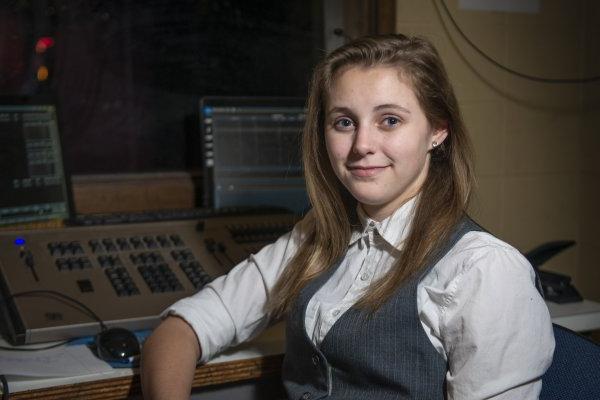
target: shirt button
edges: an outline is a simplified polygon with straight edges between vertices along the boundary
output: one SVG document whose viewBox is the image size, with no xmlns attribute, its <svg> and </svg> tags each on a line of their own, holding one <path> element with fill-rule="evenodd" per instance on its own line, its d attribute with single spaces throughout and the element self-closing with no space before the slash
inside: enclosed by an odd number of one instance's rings
<svg viewBox="0 0 600 400">
<path fill-rule="evenodd" d="M 332 314 L 334 317 L 339 315 L 340 314 L 340 310 L 338 309 L 334 310 L 333 310 Z"/>
<path fill-rule="evenodd" d="M 316 367 L 319 363 L 319 359 L 318 355 L 313 355 L 312 360 L 313 363 Z"/>
<path fill-rule="evenodd" d="M 306 392 L 299 398 L 302 400 L 309 400 L 312 396 L 310 392 Z"/>
<path fill-rule="evenodd" d="M 366 281 L 370 278 L 370 274 L 365 272 L 361 275 L 361 279 L 362 281 Z"/>
</svg>

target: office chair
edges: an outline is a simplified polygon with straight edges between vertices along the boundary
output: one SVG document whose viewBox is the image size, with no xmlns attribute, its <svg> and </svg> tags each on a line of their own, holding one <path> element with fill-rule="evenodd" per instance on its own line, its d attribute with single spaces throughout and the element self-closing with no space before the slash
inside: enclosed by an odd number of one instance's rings
<svg viewBox="0 0 600 400">
<path fill-rule="evenodd" d="M 553 324 L 556 346 L 552 363 L 542 379 L 542 388 L 539 400 L 600 400 L 600 345 L 566 328 Z"/>
</svg>

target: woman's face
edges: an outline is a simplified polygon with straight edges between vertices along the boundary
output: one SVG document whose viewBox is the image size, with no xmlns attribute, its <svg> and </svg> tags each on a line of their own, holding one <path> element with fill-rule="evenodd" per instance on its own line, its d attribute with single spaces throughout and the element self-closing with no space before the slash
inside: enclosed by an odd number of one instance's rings
<svg viewBox="0 0 600 400">
<path fill-rule="evenodd" d="M 429 152 L 433 147 L 433 142 L 441 143 L 447 135 L 446 129 L 434 129 L 429 123 L 410 85 L 401 78 L 397 69 L 389 67 L 352 67 L 339 73 L 335 78 L 326 103 L 325 137 L 328 154 L 335 173 L 342 183 L 356 199 L 371 218 L 381 220 L 390 215 L 407 200 L 417 194 L 426 178 L 430 160 Z"/>
</svg>

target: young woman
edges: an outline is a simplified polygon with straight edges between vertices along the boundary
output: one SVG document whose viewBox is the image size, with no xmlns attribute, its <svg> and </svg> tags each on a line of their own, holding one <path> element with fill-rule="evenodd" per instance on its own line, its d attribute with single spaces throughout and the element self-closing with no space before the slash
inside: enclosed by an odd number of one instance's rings
<svg viewBox="0 0 600 400">
<path fill-rule="evenodd" d="M 551 362 L 554 344 L 549 313 L 535 285 L 535 273 L 520 252 L 484 231 L 465 215 L 473 180 L 470 145 L 452 88 L 438 54 L 428 41 L 399 34 L 358 39 L 332 52 L 316 68 L 309 93 L 307 122 L 303 134 L 303 158 L 307 187 L 313 208 L 294 229 L 194 295 L 175 304 L 144 346 L 141 381 L 147 398 L 188 398 L 196 361 L 204 362 L 223 349 L 252 338 L 274 320 L 287 319 L 286 353 L 282 374 L 287 393 L 293 399 L 536 399 L 541 389 L 541 377 Z"/>
</svg>

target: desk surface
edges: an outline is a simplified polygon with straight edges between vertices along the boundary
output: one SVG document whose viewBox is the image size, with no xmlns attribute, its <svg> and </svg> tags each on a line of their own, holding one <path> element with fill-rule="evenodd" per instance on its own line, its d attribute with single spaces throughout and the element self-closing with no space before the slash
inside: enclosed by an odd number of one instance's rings
<svg viewBox="0 0 600 400">
<path fill-rule="evenodd" d="M 547 301 L 547 303 L 553 322 L 557 324 L 578 332 L 588 331 L 600 329 L 600 303 L 587 300 L 582 302 L 559 304 Z"/>
<path fill-rule="evenodd" d="M 280 323 L 269 329 L 256 339 L 225 353 L 197 368 L 193 383 L 194 388 L 205 386 L 279 376 L 284 348 L 284 326 Z M 9 380 L 12 400 L 27 399 L 38 399 L 81 398 L 124 399 L 140 391 L 138 371 L 134 369 L 116 369 L 106 374 L 81 376 L 65 378 Z M 600 330 L 600 303 L 585 300 L 579 303 L 560 304 L 547 302 L 553 322 L 576 331 Z"/>
<path fill-rule="evenodd" d="M 251 342 L 239 346 L 220 355 L 208 363 L 197 368 L 193 382 L 193 388 L 241 381 L 279 376 L 284 353 L 284 324 L 280 323 L 270 328 Z M 125 399 L 140 392 L 139 374 L 137 369 L 123 368 L 115 369 L 108 373 L 62 378 L 19 378 L 9 377 L 10 400 L 33 399 L 40 400 L 80 398 Z M 6 343 L 0 338 L 1 344 Z"/>
</svg>

